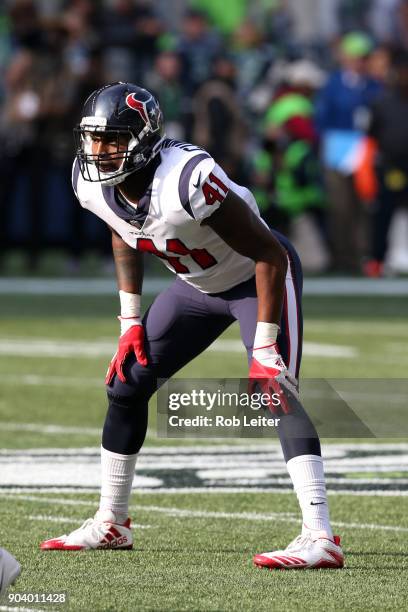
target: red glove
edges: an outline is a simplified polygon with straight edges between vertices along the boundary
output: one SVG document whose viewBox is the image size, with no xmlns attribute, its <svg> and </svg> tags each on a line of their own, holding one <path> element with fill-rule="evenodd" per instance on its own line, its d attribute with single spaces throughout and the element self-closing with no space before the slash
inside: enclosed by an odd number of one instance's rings
<svg viewBox="0 0 408 612">
<path fill-rule="evenodd" d="M 269 408 L 273 413 L 278 414 L 282 411 L 286 414 L 291 413 L 291 408 L 287 391 L 288 391 L 298 399 L 297 384 L 296 378 L 290 374 L 285 365 L 279 351 L 277 343 L 258 349 L 254 349 L 249 375 L 248 394 L 252 395 L 258 387 L 260 392 L 270 396 Z M 271 397 L 275 394 L 275 398 Z M 280 401 L 276 398 L 276 394 Z"/>
<path fill-rule="evenodd" d="M 105 384 L 110 384 L 115 373 L 116 373 L 121 381 L 125 383 L 126 381 L 123 371 L 123 366 L 126 359 L 133 351 L 138 362 L 143 366 L 147 366 L 148 362 L 144 347 L 144 329 L 140 319 L 135 319 L 135 321 L 119 338 L 118 350 L 114 355 L 109 366 L 105 380 Z"/>
</svg>

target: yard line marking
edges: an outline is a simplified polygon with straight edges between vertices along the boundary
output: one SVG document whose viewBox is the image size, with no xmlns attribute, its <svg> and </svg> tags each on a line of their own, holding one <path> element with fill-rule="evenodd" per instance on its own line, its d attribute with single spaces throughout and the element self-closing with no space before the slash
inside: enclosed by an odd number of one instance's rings
<svg viewBox="0 0 408 612">
<path fill-rule="evenodd" d="M 177 508 L 164 508 L 160 506 L 138 504 L 130 506 L 129 511 L 134 512 L 143 511 L 163 514 L 174 517 L 194 518 L 230 519 L 256 521 L 264 522 L 277 521 L 299 523 L 301 517 L 295 517 L 293 513 L 272 513 L 262 514 L 255 512 L 222 512 L 212 511 L 192 510 Z M 380 530 L 400 532 L 408 532 L 408 527 L 404 527 L 369 523 L 349 523 L 333 521 L 332 524 L 337 527 L 362 529 L 367 530 Z M 87 502 L 80 500 L 64 500 L 52 498 L 43 498 L 31 496 L 10 496 L 15 499 L 17 498 L 43 503 L 51 503 L 57 505 L 63 505 L 70 501 L 70 505 L 94 506 L 94 502 Z"/>
<path fill-rule="evenodd" d="M 311 342 L 303 342 L 303 355 L 311 357 L 344 358 L 348 359 L 358 357 L 359 351 L 354 346 L 344 346 L 340 345 Z M 207 350 L 219 352 L 242 352 L 243 348 L 242 342 L 239 340 L 232 340 L 222 339 L 220 340 L 216 340 Z"/>
<path fill-rule="evenodd" d="M 54 279 L 21 277 L 23 278 L 10 278 L 0 279 L 0 294 L 9 295 L 60 295 L 64 296 L 71 295 L 83 296 L 96 295 L 117 295 L 117 286 L 115 281 L 110 279 L 80 279 L 64 278 Z M 408 287 L 405 279 L 372 279 L 341 277 L 334 278 L 305 278 L 304 289 L 304 295 L 317 295 L 364 296 L 368 295 L 391 296 L 408 296 Z M 151 295 L 156 294 L 165 289 L 172 283 L 172 277 L 153 277 L 145 279 L 143 287 L 144 293 Z"/>
<path fill-rule="evenodd" d="M 292 486 L 278 444 L 271 445 L 244 447 L 227 445 L 188 449 L 185 453 L 171 447 L 145 447 L 140 457 L 133 486 L 134 491 L 146 490 L 160 492 L 167 488 L 184 490 L 192 488 L 217 490 L 250 488 L 277 492 Z M 13 489 L 30 491 L 34 488 L 46 491 L 53 489 L 61 490 L 98 491 L 100 486 L 100 449 L 90 447 L 83 449 L 36 449 L 29 451 L 0 451 L 0 487 L 5 491 Z M 358 453 L 352 445 L 337 445 L 325 446 L 326 478 L 329 490 L 382 491 L 408 491 L 408 453 L 405 445 L 391 445 L 385 446 L 372 444 L 361 445 Z"/>
<path fill-rule="evenodd" d="M 27 518 L 30 520 L 45 522 L 63 523 L 67 523 L 76 524 L 80 526 L 83 522 L 83 520 L 75 519 L 64 517 L 57 517 L 50 515 L 29 515 Z M 151 528 L 151 525 L 147 525 L 135 523 L 132 522 L 132 527 L 142 529 L 146 529 Z"/>
<path fill-rule="evenodd" d="M 48 609 L 47 610 L 47 611 L 37 608 L 33 609 L 29 608 L 12 606 L 13 607 L 0 605 L 0 611 L 19 612 L 52 612 L 52 610 Z"/>
<path fill-rule="evenodd" d="M 91 357 L 103 357 L 114 354 L 117 345 L 112 341 L 69 341 L 65 339 L 57 339 L 33 338 L 28 341 L 27 338 L 0 338 L 0 355 L 24 356 L 37 357 L 41 356 L 46 357 L 76 358 Z"/>
<path fill-rule="evenodd" d="M 26 518 L 30 519 L 28 520 L 43 521 L 59 523 L 67 523 L 76 524 L 80 525 L 84 522 L 80 520 L 64 517 L 56 517 L 49 515 L 30 515 Z"/>
<path fill-rule="evenodd" d="M 56 424 L 26 423 L 2 422 L 0 426 L 2 431 L 8 431 L 12 432 L 25 431 L 49 435 L 61 434 L 63 435 L 76 434 L 93 435 L 101 437 L 103 425 L 99 428 L 85 427 L 64 426 Z M 4 455 L 21 455 L 25 452 L 29 455 L 58 454 L 64 453 L 67 455 L 74 455 L 87 450 L 83 448 L 79 449 L 57 449 L 30 449 L 26 451 L 13 449 L 0 449 L 0 457 Z M 153 438 L 153 430 L 148 427 L 146 438 Z M 100 451 L 93 448 L 90 449 L 92 455 L 96 454 L 100 455 Z"/>
<path fill-rule="evenodd" d="M 46 376 L 34 374 L 24 374 L 20 375 L 6 374 L 2 374 L 2 383 L 13 385 L 38 386 L 76 386 L 81 387 L 90 386 L 104 389 L 104 384 L 103 377 L 95 378 L 56 376 Z"/>
<path fill-rule="evenodd" d="M 52 424 L 18 423 L 1 423 L 1 431 L 24 431 L 36 433 L 40 433 L 49 435 L 62 434 L 66 435 L 71 434 L 97 435 L 100 436 L 102 428 L 80 427 L 63 426 Z"/>
<path fill-rule="evenodd" d="M 0 341 L 0 355 L 34 357 L 78 358 L 91 357 L 100 358 L 111 357 L 117 347 L 117 342 L 108 340 L 104 341 L 69 341 L 65 339 L 28 338 L 10 338 L 2 337 Z M 359 352 L 355 347 L 312 342 L 304 342 L 303 351 L 304 356 L 335 358 L 358 358 Z M 235 352 L 244 354 L 245 350 L 241 340 L 220 339 L 215 341 L 207 350 L 218 352 Z"/>
<path fill-rule="evenodd" d="M 163 487 L 151 488 L 147 487 L 139 488 L 133 492 L 138 495 L 163 495 L 186 494 L 190 495 L 195 494 L 226 494 L 251 493 L 294 494 L 293 488 L 253 487 L 190 487 L 189 486 L 176 488 L 170 487 Z M 4 487 L 0 486 L 1 495 L 0 500 L 5 498 L 16 499 L 25 499 L 23 494 L 29 493 L 34 494 L 41 495 L 41 497 L 27 497 L 27 499 L 35 501 L 43 499 L 42 495 L 45 494 L 55 493 L 68 495 L 91 494 L 98 496 L 100 492 L 100 487 L 15 487 Z M 331 496 L 339 495 L 363 497 L 408 497 L 408 491 L 380 489 L 372 490 L 360 490 L 339 488 L 334 490 L 328 490 L 327 494 Z M 81 504 L 80 500 L 77 502 L 72 502 L 72 505 Z M 70 500 L 65 499 L 65 503 L 70 505 Z M 98 502 L 91 502 L 94 505 Z M 84 505 L 88 505 L 87 501 Z"/>
<path fill-rule="evenodd" d="M 232 445 L 230 439 L 228 443 L 195 445 L 188 445 L 182 444 L 167 446 L 145 446 L 141 451 L 141 455 L 177 455 L 217 454 L 246 453 L 250 452 L 257 453 L 275 453 L 283 461 L 280 443 L 274 441 L 258 443 L 257 441 L 250 443 L 237 440 L 237 444 Z M 100 456 L 100 447 L 71 447 L 67 448 L 51 447 L 44 448 L 22 449 L 0 449 L 0 456 L 18 455 L 25 456 L 51 456 L 55 455 L 66 456 L 89 455 Z M 358 443 L 358 450 L 363 451 L 399 452 L 404 453 L 408 452 L 408 442 L 388 443 L 367 443 Z M 356 451 L 356 443 L 340 443 L 332 444 L 322 444 L 323 453 L 325 460 L 344 456 L 344 451 Z M 384 461 L 381 455 L 379 460 Z M 37 427 L 43 427 L 39 423 Z M 16 422 L 16 426 L 21 425 Z"/>
<path fill-rule="evenodd" d="M 0 294 L 9 295 L 38 295 L 42 296 L 46 295 L 65 296 L 69 295 L 78 296 L 91 296 L 110 295 L 115 296 L 117 293 L 117 285 L 115 281 L 110 279 L 74 279 L 70 278 L 48 279 L 42 278 L 34 279 L 28 277 L 24 278 L 14 278 L 0 279 Z M 143 285 L 144 294 L 149 295 L 157 294 L 171 284 L 172 278 L 165 278 L 157 277 L 155 278 L 146 278 Z"/>
<path fill-rule="evenodd" d="M 326 319 L 306 319 L 307 328 L 309 333 L 321 333 L 326 335 L 329 328 L 335 334 L 342 337 L 347 336 L 355 336 L 356 332 L 360 335 L 368 335 L 372 337 L 373 321 L 358 321 L 348 320 L 347 322 L 337 321 L 333 328 L 333 321 Z M 400 340 L 407 336 L 408 332 L 406 324 L 398 321 L 389 320 L 386 326 L 378 326 L 378 334 L 376 328 L 376 336 L 380 335 L 388 339 L 395 337 Z"/>
</svg>

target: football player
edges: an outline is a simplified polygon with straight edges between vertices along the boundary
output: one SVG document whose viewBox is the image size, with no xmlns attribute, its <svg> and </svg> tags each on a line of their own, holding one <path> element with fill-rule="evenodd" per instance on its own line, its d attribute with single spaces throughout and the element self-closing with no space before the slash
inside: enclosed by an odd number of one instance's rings
<svg viewBox="0 0 408 612">
<path fill-rule="evenodd" d="M 78 529 L 69 534 L 42 542 L 41 549 L 82 550 L 102 548 L 132 548 L 132 538 L 128 508 L 137 455 L 145 439 L 149 399 L 156 390 L 158 379 L 168 379 L 208 347 L 235 319 L 239 322 L 242 340 L 248 354 L 250 382 L 268 390 L 296 389 L 302 346 L 302 319 L 301 308 L 302 274 L 299 258 L 287 239 L 268 228 L 261 219 L 255 199 L 249 190 L 232 182 L 210 155 L 200 147 L 168 139 L 163 134 L 163 119 L 157 100 L 146 90 L 130 83 L 113 83 L 93 92 L 85 104 L 80 125 L 76 128 L 77 152 L 72 175 L 73 187 L 81 205 L 105 221 L 111 229 L 121 309 L 118 349 L 111 362 L 106 379 L 109 406 L 103 430 L 101 454 L 102 484 L 99 510 Z M 255 555 L 254 563 L 262 567 L 286 569 L 343 567 L 343 556 L 338 537 L 333 535 L 330 523 L 320 445 L 316 430 L 300 404 L 296 410 L 286 410 L 283 402 L 279 433 L 284 456 L 300 505 L 303 517 L 302 532 L 286 549 Z M 158 296 L 145 315 L 141 315 L 143 256 L 146 252 L 156 255 L 176 276 L 174 283 Z"/>
<path fill-rule="evenodd" d="M 6 592 L 8 587 L 13 584 L 22 571 L 20 565 L 14 557 L 4 548 L 0 548 L 0 597 Z"/>
</svg>

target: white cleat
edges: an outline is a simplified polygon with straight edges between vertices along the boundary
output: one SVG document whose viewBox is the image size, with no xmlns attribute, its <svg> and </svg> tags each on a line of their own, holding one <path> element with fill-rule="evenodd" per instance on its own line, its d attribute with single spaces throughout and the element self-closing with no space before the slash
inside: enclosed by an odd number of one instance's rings
<svg viewBox="0 0 408 612">
<path fill-rule="evenodd" d="M 6 550 L 0 547 L 0 597 L 4 594 L 9 586 L 13 584 L 20 574 L 21 572 L 21 567 L 17 560 Z"/>
<path fill-rule="evenodd" d="M 41 543 L 40 548 L 43 550 L 58 550 L 77 551 L 97 549 L 117 549 L 128 550 L 133 548 L 133 540 L 129 518 L 122 524 L 117 523 L 115 514 L 110 511 L 98 511 L 94 517 L 87 520 L 77 529 L 72 532 L 68 535 L 64 535 L 57 538 L 47 540 Z"/>
<path fill-rule="evenodd" d="M 287 570 L 294 569 L 319 569 L 328 568 L 335 569 L 344 567 L 344 555 L 340 545 L 340 537 L 335 535 L 333 540 L 323 537 L 313 540 L 310 532 L 304 535 L 300 535 L 291 542 L 285 550 L 279 550 L 255 555 L 253 559 L 254 564 L 258 567 L 263 568 Z"/>
</svg>

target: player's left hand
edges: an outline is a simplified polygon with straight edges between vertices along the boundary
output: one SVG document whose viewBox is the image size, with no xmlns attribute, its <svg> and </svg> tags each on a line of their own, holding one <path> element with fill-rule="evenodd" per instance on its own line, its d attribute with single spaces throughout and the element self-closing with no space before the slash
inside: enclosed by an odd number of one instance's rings
<svg viewBox="0 0 408 612">
<path fill-rule="evenodd" d="M 291 411 L 287 390 L 298 399 L 297 382 L 296 378 L 289 372 L 280 354 L 278 346 L 276 343 L 260 349 L 254 349 L 249 375 L 248 393 L 251 395 L 255 392 L 257 388 L 263 393 L 269 395 L 270 399 L 269 409 L 277 415 L 281 410 L 286 414 Z M 279 405 L 276 399 L 277 394 L 279 397 Z M 271 397 L 275 394 L 275 400 Z"/>
</svg>

